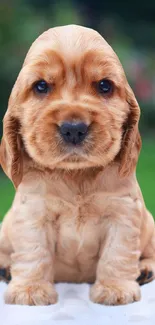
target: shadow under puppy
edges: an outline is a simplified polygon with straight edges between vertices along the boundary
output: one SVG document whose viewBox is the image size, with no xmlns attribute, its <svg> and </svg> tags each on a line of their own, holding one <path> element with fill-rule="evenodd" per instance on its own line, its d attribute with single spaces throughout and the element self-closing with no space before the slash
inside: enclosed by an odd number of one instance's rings
<svg viewBox="0 0 155 325">
<path fill-rule="evenodd" d="M 104 39 L 94 30 L 74 25 L 52 28 L 41 35 L 30 48 L 11 94 L 7 111 L 4 118 L 4 127 L 0 153 L 2 167 L 16 187 L 16 194 L 12 207 L 4 219 L 0 234 L 0 264 L 2 268 L 11 267 L 11 280 L 4 295 L 6 303 L 18 304 L 43 305 L 56 303 L 58 297 L 53 282 L 86 282 L 93 283 L 90 290 L 90 297 L 93 302 L 111 305 L 131 303 L 140 299 L 140 288 L 137 282 L 144 283 L 154 278 L 155 270 L 155 230 L 153 218 L 146 208 L 135 174 L 136 166 L 141 146 L 141 141 L 138 129 L 140 110 L 134 95 L 127 81 L 118 57 Z"/>
</svg>

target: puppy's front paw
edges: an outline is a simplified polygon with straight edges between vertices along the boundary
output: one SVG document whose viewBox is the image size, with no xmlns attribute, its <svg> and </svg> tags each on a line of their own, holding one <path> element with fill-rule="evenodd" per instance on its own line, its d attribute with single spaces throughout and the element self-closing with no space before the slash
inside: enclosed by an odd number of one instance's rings
<svg viewBox="0 0 155 325">
<path fill-rule="evenodd" d="M 5 294 L 5 302 L 8 304 L 29 305 L 47 305 L 54 304 L 57 302 L 58 296 L 53 285 L 49 282 L 45 282 L 45 281 L 37 283 L 31 284 L 22 284 L 17 282 L 11 281 L 9 285 Z"/>
<path fill-rule="evenodd" d="M 111 283 L 109 280 L 107 284 L 105 280 L 105 283 L 97 282 L 91 287 L 90 292 L 90 297 L 93 302 L 101 304 L 110 305 L 121 305 L 131 303 L 140 300 L 141 295 L 139 286 L 136 282 L 132 281 L 112 281 Z"/>
</svg>

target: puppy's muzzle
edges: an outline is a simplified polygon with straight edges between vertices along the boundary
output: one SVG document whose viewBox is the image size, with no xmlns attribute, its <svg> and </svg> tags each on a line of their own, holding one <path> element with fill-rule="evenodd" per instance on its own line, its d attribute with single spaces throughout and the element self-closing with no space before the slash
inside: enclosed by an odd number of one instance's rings
<svg viewBox="0 0 155 325">
<path fill-rule="evenodd" d="M 85 123 L 81 122 L 74 123 L 72 122 L 64 122 L 60 127 L 60 133 L 62 137 L 65 141 L 66 142 L 75 145 L 81 143 L 85 138 L 88 132 L 88 127 Z"/>
</svg>

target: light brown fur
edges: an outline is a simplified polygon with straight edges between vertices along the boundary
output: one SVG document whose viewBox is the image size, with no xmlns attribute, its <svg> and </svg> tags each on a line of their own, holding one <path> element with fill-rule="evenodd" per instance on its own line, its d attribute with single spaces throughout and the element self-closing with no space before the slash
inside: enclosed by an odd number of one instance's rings
<svg viewBox="0 0 155 325">
<path fill-rule="evenodd" d="M 12 280 L 8 286 L 5 296 L 6 303 L 45 305 L 55 303 L 57 299 L 57 294 L 54 288 L 54 282 L 93 282 L 90 293 L 92 301 L 111 305 L 129 303 L 140 299 L 140 288 L 136 280 L 142 270 L 151 270 L 155 275 L 155 230 L 152 216 L 146 209 L 139 186 L 136 179 L 135 171 L 141 144 L 138 128 L 140 109 L 132 91 L 128 84 L 122 67 L 114 51 L 98 33 L 90 29 L 74 25 L 50 29 L 36 40 L 29 51 L 11 94 L 8 109 L 4 118 L 4 128 L 1 146 L 1 163 L 4 170 L 17 189 L 13 204 L 3 222 L 0 234 L 0 266 L 11 267 Z M 57 128 L 65 120 L 86 122 L 90 127 L 90 132 L 81 146 L 72 148 L 63 143 Z M 114 92 L 108 96 L 98 94 L 95 84 L 103 78 L 113 80 Z M 40 95 L 33 92 L 32 85 L 39 79 L 45 79 L 52 87 L 48 94 Z"/>
</svg>

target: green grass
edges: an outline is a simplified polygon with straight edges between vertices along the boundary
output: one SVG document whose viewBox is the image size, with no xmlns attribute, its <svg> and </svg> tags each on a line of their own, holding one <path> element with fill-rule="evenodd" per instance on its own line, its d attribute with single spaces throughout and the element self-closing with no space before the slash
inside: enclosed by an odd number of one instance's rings
<svg viewBox="0 0 155 325">
<path fill-rule="evenodd" d="M 153 141 L 151 142 L 144 142 L 139 161 L 137 171 L 137 177 L 141 187 L 146 204 L 148 208 L 154 215 L 155 217 L 155 144 L 154 146 Z M 0 178 L 0 219 L 1 221 L 6 212 L 9 208 L 13 199 L 14 194 L 14 190 L 13 186 L 9 180 L 3 174 Z"/>
<path fill-rule="evenodd" d="M 155 142 L 153 138 L 152 142 L 144 142 L 142 148 L 138 165 L 137 170 L 137 178 L 139 182 L 143 195 L 147 208 L 151 211 L 155 218 L 155 146 Z"/>
<path fill-rule="evenodd" d="M 14 188 L 9 179 L 3 175 L 0 178 L 0 219 L 1 221 L 3 217 L 11 205 L 14 195 Z"/>
</svg>

